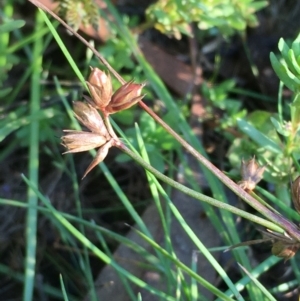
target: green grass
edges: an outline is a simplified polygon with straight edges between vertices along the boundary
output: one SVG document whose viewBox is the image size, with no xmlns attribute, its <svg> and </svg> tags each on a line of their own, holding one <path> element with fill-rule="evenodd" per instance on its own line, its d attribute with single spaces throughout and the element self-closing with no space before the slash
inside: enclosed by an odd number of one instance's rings
<svg viewBox="0 0 300 301">
<path fill-rule="evenodd" d="M 215 259 L 214 251 L 206 247 L 204 242 L 199 239 L 170 198 L 171 187 L 182 189 L 202 202 L 206 215 L 223 240 L 224 247 L 239 243 L 244 240 L 243 235 L 236 225 L 237 218 L 242 216 L 272 229 L 280 230 L 278 225 L 242 210 L 230 206 L 224 187 L 211 171 L 199 164 L 212 195 L 211 197 L 201 194 L 201 188 L 193 176 L 191 169 L 181 148 L 175 149 L 183 167 L 185 177 L 191 188 L 191 191 L 173 182 L 162 186 L 162 178 L 146 167 L 151 161 L 144 135 L 138 123 L 132 126 L 133 137 L 126 135 L 119 124 L 112 121 L 114 128 L 145 169 L 145 187 L 148 187 L 151 200 L 155 205 L 162 225 L 163 244 L 158 244 L 143 220 L 139 208 L 132 201 L 106 162 L 101 163 L 98 168 L 113 192 L 114 199 L 135 225 L 133 229 L 150 248 L 152 252 L 126 237 L 99 225 L 85 216 L 89 209 L 84 207 L 81 195 L 81 183 L 77 174 L 77 158 L 70 154 L 62 156 L 58 136 L 64 128 L 81 129 L 74 117 L 70 103 L 70 99 L 74 100 L 80 98 L 77 91 L 68 95 L 59 76 L 54 78 L 52 91 L 42 83 L 48 71 L 53 72 L 51 62 L 45 53 L 48 46 L 55 42 L 64 56 L 65 62 L 74 73 L 69 77 L 81 82 L 83 91 L 86 89 L 85 76 L 88 72 L 87 66 L 91 55 L 87 54 L 85 63 L 79 62 L 69 51 L 57 28 L 58 24 L 41 11 L 37 10 L 32 32 L 25 35 L 18 27 L 21 23 L 12 31 L 15 38 L 14 43 L 10 44 L 11 36 L 7 33 L 1 39 L 1 52 L 17 55 L 17 51 L 21 51 L 20 58 L 29 65 L 18 78 L 14 88 L 10 90 L 1 110 L 19 101 L 17 97 L 29 81 L 28 106 L 15 106 L 0 121 L 0 141 L 6 144 L 0 154 L 1 163 L 20 147 L 26 152 L 27 164 L 21 179 L 27 190 L 26 200 L 18 199 L 0 198 L 0 205 L 4 208 L 17 208 L 26 214 L 24 241 L 25 245 L 24 267 L 22 271 L 17 271 L 2 262 L 0 266 L 0 274 L 10 277 L 23 288 L 23 301 L 38 300 L 38 289 L 42 290 L 42 295 L 59 300 L 81 300 L 88 292 L 92 300 L 98 300 L 93 274 L 92 258 L 109 265 L 116 271 L 131 300 L 143 300 L 142 294 L 136 294 L 134 286 L 144 289 L 164 300 L 202 300 L 201 288 L 205 288 L 213 294 L 216 300 L 274 300 L 274 293 L 288 291 L 288 284 L 295 287 L 300 279 L 297 257 L 290 261 L 295 276 L 291 283 L 282 284 L 269 290 L 258 279 L 282 259 L 271 255 L 256 266 L 252 266 L 248 248 L 240 248 L 232 251 L 233 261 L 238 263 L 241 267 L 237 280 L 232 279 L 226 268 Z M 164 103 L 169 114 L 176 116 L 178 133 L 204 156 L 208 158 L 203 146 L 192 130 L 180 108 L 161 80 L 140 52 L 136 39 L 132 34 L 115 8 L 107 1 L 109 11 L 116 21 L 108 20 L 109 24 L 132 53 L 141 71 L 140 73 L 149 84 L 152 93 Z M 59 272 L 56 276 L 59 286 L 44 283 L 41 289 L 36 281 L 39 261 L 39 231 L 48 231 L 39 227 L 41 219 L 53 227 L 61 243 L 68 251 L 68 260 L 48 254 L 49 260 Z M 66 192 L 72 190 L 72 211 L 66 213 L 52 205 L 53 200 L 41 189 L 41 172 L 42 168 L 41 153 L 51 156 L 51 166 L 70 187 Z M 158 272 L 166 283 L 164 291 L 152 286 L 128 271 L 114 258 L 110 245 L 110 241 L 127 246 L 143 259 L 139 264 L 147 270 Z M 176 253 L 171 237 L 172 219 L 177 220 L 186 234 L 196 247 L 188 265 L 181 262 Z M 278 153 L 282 152 L 271 138 L 255 129 L 255 125 L 241 121 L 239 124 L 241 128 L 264 147 L 269 146 Z M 205 272 L 196 270 L 197 252 L 202 253 L 224 285 L 218 286 L 205 280 Z M 259 187 L 258 192 L 280 212 L 290 219 L 299 221 L 299 215 L 276 197 Z M 14 15 L 13 7 L 7 3 L 3 11 L 9 18 Z M 169 158 L 165 158 L 164 164 L 168 164 L 170 169 L 169 176 L 177 172 L 178 166 L 171 166 Z M 46 99 L 54 92 L 57 106 L 49 104 Z M 0 66 L 8 66 L 3 54 L 0 58 Z M 95 157 L 95 151 L 91 151 L 90 155 Z M 141 111 L 137 105 L 134 111 Z M 65 201 L 63 196 L 58 202 Z M 159 147 L 155 151 L 161 153 Z M 98 184 L 100 191 L 102 182 Z"/>
</svg>

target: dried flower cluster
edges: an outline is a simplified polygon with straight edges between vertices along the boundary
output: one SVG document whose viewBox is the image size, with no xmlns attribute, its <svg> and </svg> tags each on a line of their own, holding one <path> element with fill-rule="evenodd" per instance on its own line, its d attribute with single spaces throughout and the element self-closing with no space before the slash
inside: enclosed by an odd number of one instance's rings
<svg viewBox="0 0 300 301">
<path fill-rule="evenodd" d="M 91 131 L 90 132 L 86 131 L 64 130 L 66 134 L 61 139 L 64 146 L 69 150 L 64 153 L 73 153 L 87 151 L 92 149 L 99 148 L 95 157 L 84 173 L 83 178 L 97 165 L 104 160 L 110 148 L 118 143 L 112 138 L 117 136 L 113 133 L 109 132 L 107 128 L 107 123 L 109 123 L 108 116 L 109 115 L 128 108 L 135 104 L 144 97 L 140 94 L 145 84 L 137 84 L 132 82 L 132 81 L 122 85 L 114 94 L 112 88 L 111 77 L 104 72 L 97 68 L 92 68 L 92 71 L 87 82 L 90 91 L 91 97 L 84 97 L 88 103 L 78 101 L 74 102 L 73 108 L 75 116 L 81 124 Z M 102 111 L 106 122 L 106 125 L 104 122 L 97 110 Z"/>
<path fill-rule="evenodd" d="M 113 93 L 112 88 L 111 77 L 104 72 L 97 68 L 92 68 L 92 71 L 87 82 L 92 98 L 88 101 L 96 108 L 100 110 L 105 114 L 112 114 L 129 108 L 135 104 L 142 99 L 144 95 L 141 95 L 142 88 L 146 85 L 144 84 L 137 84 L 131 81 L 121 86 L 118 90 Z"/>
<path fill-rule="evenodd" d="M 262 178 L 263 174 L 265 170 L 265 166 L 260 166 L 256 161 L 254 156 L 253 158 L 247 161 L 242 160 L 241 165 L 241 173 L 242 179 L 243 180 L 238 183 L 241 188 L 248 191 L 251 191 L 255 189 L 256 185 Z"/>
</svg>

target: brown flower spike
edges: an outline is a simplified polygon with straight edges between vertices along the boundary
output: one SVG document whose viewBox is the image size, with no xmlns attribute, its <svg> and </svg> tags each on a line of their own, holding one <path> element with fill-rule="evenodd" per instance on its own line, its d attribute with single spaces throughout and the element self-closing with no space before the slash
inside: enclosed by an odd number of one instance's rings
<svg viewBox="0 0 300 301">
<path fill-rule="evenodd" d="M 75 116 L 82 124 L 88 128 L 91 132 L 82 131 L 66 130 L 63 131 L 67 134 L 61 137 L 62 143 L 68 150 L 64 153 L 73 153 L 87 151 L 92 149 L 99 148 L 95 157 L 85 172 L 82 179 L 97 165 L 104 160 L 107 154 L 110 147 L 112 146 L 113 142 L 97 110 L 90 105 L 82 102 L 74 102 L 74 112 Z"/>
<path fill-rule="evenodd" d="M 238 183 L 241 188 L 245 190 L 251 191 L 255 189 L 257 183 L 262 179 L 264 171 L 265 171 L 265 166 L 259 166 L 259 164 L 255 161 L 255 157 L 253 157 L 253 158 L 247 161 L 242 160 L 241 165 L 241 173 L 242 179 L 243 180 Z"/>
</svg>

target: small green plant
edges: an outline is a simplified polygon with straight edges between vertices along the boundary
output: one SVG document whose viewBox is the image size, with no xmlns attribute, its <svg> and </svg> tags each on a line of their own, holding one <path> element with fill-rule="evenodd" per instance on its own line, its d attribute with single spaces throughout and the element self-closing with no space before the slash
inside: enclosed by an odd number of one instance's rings
<svg viewBox="0 0 300 301">
<path fill-rule="evenodd" d="M 271 53 L 270 57 L 272 65 L 282 84 L 291 90 L 292 94 L 288 104 L 282 100 L 282 88 L 279 92 L 278 109 L 278 113 L 274 113 L 265 111 L 255 111 L 247 115 L 236 120 L 238 128 L 243 132 L 243 136 L 234 140 L 228 153 L 228 157 L 232 165 L 236 167 L 240 165 L 240 157 L 248 157 L 254 154 L 261 163 L 266 165 L 266 170 L 265 177 L 266 181 L 275 185 L 275 195 L 285 203 L 289 205 L 291 202 L 288 186 L 289 182 L 300 172 L 298 161 L 300 157 L 299 145 L 300 141 L 299 129 L 300 123 L 300 112 L 299 101 L 300 97 L 299 48 L 300 35 L 298 36 L 289 47 L 283 39 L 280 39 L 278 47 L 280 51 L 280 56 L 278 59 L 275 54 Z"/>
<path fill-rule="evenodd" d="M 259 10 L 265 7 L 268 3 L 267 1 L 250 1 L 246 0 L 242 1 L 222 1 L 216 0 L 210 1 L 206 0 L 198 1 L 161 0 L 160 0 L 149 6 L 146 12 L 148 23 L 153 25 L 153 26 L 164 34 L 173 35 L 179 39 L 181 34 L 190 35 L 189 24 L 193 22 L 197 22 L 199 29 L 206 30 L 216 28 L 225 36 L 230 36 L 236 31 L 244 31 L 247 26 L 253 27 L 257 26 L 258 22 L 254 13 Z"/>
<path fill-rule="evenodd" d="M 58 0 L 59 5 L 58 8 L 59 13 L 67 22 L 74 30 L 78 30 L 80 25 L 83 24 L 84 26 L 91 25 L 97 30 L 99 22 L 99 13 L 98 8 L 94 0 L 87 0 L 81 1 L 75 0 Z"/>
<path fill-rule="evenodd" d="M 287 147 L 286 154 L 293 154 L 297 160 L 300 154 L 298 145 L 299 145 L 300 109 L 300 33 L 297 38 L 292 43 L 290 48 L 283 39 L 280 39 L 278 46 L 281 54 L 281 58 L 277 59 L 274 53 L 271 53 L 270 57 L 273 68 L 281 81 L 287 87 L 294 93 L 290 107 L 290 120 L 284 120 L 282 114 L 282 110 L 279 106 L 280 109 L 278 118 L 273 118 L 272 121 L 278 133 L 284 137 L 285 137 Z"/>
<path fill-rule="evenodd" d="M 242 103 L 237 99 L 235 99 L 229 96 L 232 90 L 235 86 L 234 80 L 227 80 L 219 84 L 213 86 L 208 83 L 203 83 L 202 88 L 201 86 L 201 91 L 203 95 L 210 103 L 210 107 L 208 107 L 208 112 L 211 111 L 207 118 L 211 118 L 213 114 L 213 111 L 216 107 L 222 111 L 222 115 L 219 121 L 218 131 L 219 130 L 226 132 L 227 129 L 236 126 L 236 120 L 245 117 L 247 113 L 245 109 L 242 109 Z"/>
</svg>

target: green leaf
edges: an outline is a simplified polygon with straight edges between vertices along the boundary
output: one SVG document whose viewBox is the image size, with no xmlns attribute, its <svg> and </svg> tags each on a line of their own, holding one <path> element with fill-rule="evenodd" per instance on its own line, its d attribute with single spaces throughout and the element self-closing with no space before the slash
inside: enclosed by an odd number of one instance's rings
<svg viewBox="0 0 300 301">
<path fill-rule="evenodd" d="M 247 135 L 260 146 L 266 148 L 264 149 L 269 150 L 274 153 L 278 153 L 278 154 L 282 152 L 280 146 L 273 141 L 264 134 L 257 130 L 253 125 L 248 122 L 244 120 L 239 119 L 238 121 L 237 119 L 237 124 L 241 131 L 245 133 Z"/>
<path fill-rule="evenodd" d="M 296 90 L 297 92 L 299 85 L 300 87 L 300 81 L 296 81 L 296 79 L 294 75 L 288 70 L 287 66 L 280 62 L 279 61 L 273 52 L 270 53 L 270 58 L 272 66 L 275 72 L 281 81 L 291 90 L 295 92 Z"/>
<path fill-rule="evenodd" d="M 180 145 L 171 135 L 166 135 L 166 134 L 165 130 L 161 127 L 159 127 L 155 132 L 156 143 L 157 147 L 159 147 L 163 150 L 169 151 L 172 150 L 177 149 L 181 146 Z"/>
<path fill-rule="evenodd" d="M 292 49 L 291 48 L 288 52 L 289 61 L 290 61 L 293 66 L 294 69 L 296 74 L 300 75 L 300 68 L 297 61 L 294 53 Z"/>
<path fill-rule="evenodd" d="M 165 164 L 163 158 L 161 154 L 156 152 L 157 151 L 151 151 L 153 152 L 148 152 L 149 159 L 151 163 L 152 166 L 156 169 L 162 173 L 164 172 L 165 168 Z"/>
<path fill-rule="evenodd" d="M 52 108 L 45 109 L 39 111 L 35 114 L 24 117 L 24 112 L 25 112 L 27 108 L 23 106 L 21 106 L 14 111 L 8 114 L 6 118 L 3 122 L 0 122 L 0 142 L 4 140 L 8 135 L 17 130 L 29 124 L 34 121 L 38 120 L 40 121 L 44 119 L 48 119 L 52 118 L 55 114 L 55 110 Z"/>
<path fill-rule="evenodd" d="M 294 41 L 293 40 L 292 47 L 293 51 L 296 57 L 299 58 L 300 54 L 300 33 Z"/>
<path fill-rule="evenodd" d="M 287 54 L 289 50 L 289 48 L 287 44 L 285 42 L 283 38 L 280 38 L 278 45 L 278 49 L 279 49 L 282 55 L 285 60 L 287 59 Z"/>
<path fill-rule="evenodd" d="M 141 115 L 139 123 L 140 128 L 142 132 L 143 137 L 145 137 L 149 135 L 153 135 L 156 129 L 156 123 L 152 117 L 145 112 L 144 111 Z"/>
<path fill-rule="evenodd" d="M 3 98 L 9 94 L 12 90 L 12 88 L 10 87 L 6 88 L 5 88 L 1 90 L 0 91 L 0 98 Z"/>
<path fill-rule="evenodd" d="M 300 93 L 297 93 L 294 98 L 293 102 L 290 107 L 291 109 L 291 121 L 294 129 L 297 128 L 300 122 Z"/>
<path fill-rule="evenodd" d="M 13 20 L 15 21 L 10 21 L 4 24 L 0 25 L 0 34 L 12 31 L 19 28 L 24 26 L 25 25 L 25 21 L 23 20 Z"/>
<path fill-rule="evenodd" d="M 255 12 L 256 11 L 260 10 L 265 7 L 269 4 L 268 1 L 256 1 L 248 4 L 248 8 L 252 8 Z"/>
<path fill-rule="evenodd" d="M 271 121 L 278 133 L 286 137 L 289 137 L 291 133 L 289 132 L 291 131 L 286 130 L 284 127 L 276 118 L 272 117 L 271 116 Z"/>
<path fill-rule="evenodd" d="M 295 74 L 297 73 L 296 69 L 293 63 L 294 62 L 290 60 L 290 50 L 289 46 L 285 43 L 284 39 L 281 38 L 279 42 L 278 47 L 286 64 L 291 72 Z M 297 62 L 296 65 L 298 65 Z M 291 51 L 293 52 L 292 49 Z"/>
<path fill-rule="evenodd" d="M 131 110 L 123 110 L 114 115 L 114 120 L 115 120 L 125 125 L 127 125 L 129 126 L 133 124 L 134 120 L 134 112 Z"/>
</svg>

